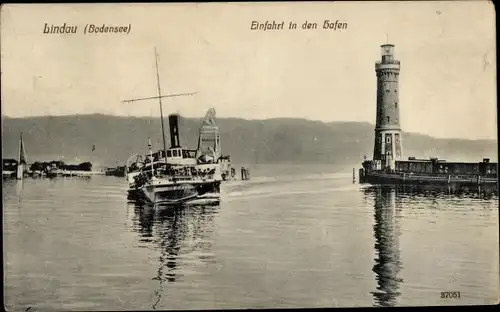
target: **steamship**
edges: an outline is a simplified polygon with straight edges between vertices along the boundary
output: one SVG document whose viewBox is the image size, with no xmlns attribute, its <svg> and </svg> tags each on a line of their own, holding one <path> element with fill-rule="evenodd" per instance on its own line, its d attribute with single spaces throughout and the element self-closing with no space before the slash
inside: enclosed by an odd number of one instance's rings
<svg viewBox="0 0 500 312">
<path fill-rule="evenodd" d="M 125 169 L 126 175 L 129 185 L 128 194 L 130 199 L 135 199 L 150 204 L 182 204 L 186 203 L 195 204 L 218 203 L 220 199 L 220 186 L 222 179 L 220 162 L 221 158 L 220 151 L 220 139 L 217 127 L 215 123 L 215 110 L 211 109 L 208 111 L 200 131 L 198 150 L 192 150 L 182 147 L 179 140 L 179 114 L 169 114 L 169 124 L 171 145 L 167 150 L 164 128 L 162 98 L 195 94 L 191 93 L 167 95 L 161 96 L 158 66 L 158 57 L 155 49 L 155 55 L 158 89 L 158 96 L 124 101 L 129 102 L 157 98 L 159 102 L 161 119 L 161 127 L 163 143 L 163 149 L 153 153 L 151 141 L 148 142 L 149 156 L 132 155 L 129 160 L 135 157 L 136 161 L 130 164 L 128 160 Z"/>
<path fill-rule="evenodd" d="M 401 129 L 399 121 L 398 92 L 398 82 L 400 67 L 400 62 L 393 59 L 394 45 L 390 44 L 381 45 L 382 51 L 382 60 L 376 62 L 375 69 L 377 76 L 377 113 L 375 131 L 375 138 L 373 154 L 373 160 L 365 160 L 359 170 L 359 183 L 381 184 L 450 186 L 460 188 L 465 188 L 481 186 L 497 188 L 498 184 L 498 165 L 487 158 L 480 162 L 449 162 L 437 158 L 421 159 L 410 157 L 406 160 L 402 160 L 402 146 Z"/>
<path fill-rule="evenodd" d="M 150 156 L 134 155 L 128 160 L 136 158 L 132 163 L 127 162 L 126 173 L 129 185 L 128 198 L 152 204 L 179 204 L 183 203 L 198 204 L 218 203 L 220 199 L 220 186 L 222 179 L 218 142 L 218 136 L 212 136 L 215 146 L 207 146 L 207 133 L 200 130 L 198 150 L 193 150 L 182 147 L 179 143 L 178 121 L 179 117 L 177 114 L 170 114 L 169 119 L 171 146 L 166 151 L 162 150 L 153 153 L 150 140 L 148 144 Z M 216 112 L 211 109 L 207 115 Z"/>
</svg>

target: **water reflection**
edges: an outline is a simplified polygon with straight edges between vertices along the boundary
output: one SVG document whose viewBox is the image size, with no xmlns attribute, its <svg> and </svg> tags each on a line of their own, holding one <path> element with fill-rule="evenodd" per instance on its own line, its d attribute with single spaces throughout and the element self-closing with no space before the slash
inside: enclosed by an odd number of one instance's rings
<svg viewBox="0 0 500 312">
<path fill-rule="evenodd" d="M 16 195 L 18 198 L 18 200 L 20 203 L 23 195 L 24 185 L 24 180 L 17 180 L 16 183 Z"/>
<path fill-rule="evenodd" d="M 493 186 L 462 187 L 458 188 L 454 186 L 443 186 L 409 185 L 401 185 L 399 186 L 384 186 L 394 188 L 399 195 L 404 195 L 412 197 L 425 197 L 428 199 L 432 199 L 448 197 L 469 198 L 490 199 L 496 197 L 498 194 L 498 187 Z"/>
<path fill-rule="evenodd" d="M 376 274 L 377 284 L 377 291 L 372 292 L 376 306 L 395 306 L 397 297 L 400 295 L 399 288 L 399 284 L 404 281 L 398 275 L 402 268 L 402 264 L 400 258 L 399 239 L 400 233 L 399 222 L 401 203 L 397 196 L 395 188 L 387 187 L 365 189 L 365 194 L 373 197 L 374 203 L 374 218 L 375 222 L 374 226 L 375 248 L 377 255 L 372 271 Z"/>
<path fill-rule="evenodd" d="M 140 235 L 139 241 L 142 243 L 147 243 L 152 242 L 153 235 L 154 209 L 147 206 L 143 207 L 138 204 L 134 204 L 135 212 L 135 221 L 134 228 Z"/>
<path fill-rule="evenodd" d="M 140 243 L 153 244 L 155 249 L 159 249 L 160 255 L 158 260 L 159 264 L 156 276 L 151 279 L 158 281 L 158 285 L 155 295 L 156 299 L 152 306 L 154 310 L 163 298 L 166 285 L 177 281 L 182 278 L 186 271 L 193 271 L 199 263 L 204 264 L 213 262 L 213 257 L 211 253 L 211 240 L 208 236 L 214 231 L 213 222 L 213 217 L 218 212 L 219 206 L 186 206 L 182 207 L 142 206 L 135 204 L 135 227 L 140 236 Z"/>
<path fill-rule="evenodd" d="M 373 271 L 376 275 L 377 283 L 377 291 L 372 292 L 376 306 L 394 306 L 400 294 L 399 289 L 403 279 L 398 276 L 403 267 L 400 257 L 399 238 L 401 234 L 400 227 L 401 212 L 403 203 L 424 201 L 431 202 L 433 207 L 444 199 L 474 200 L 483 203 L 491 202 L 491 199 L 496 198 L 498 193 L 496 187 L 476 187 L 455 189 L 447 186 L 439 188 L 435 186 L 401 186 L 381 185 L 373 186 L 363 189 L 366 201 L 374 203 L 374 227 L 375 249 L 377 257 L 374 261 Z"/>
</svg>

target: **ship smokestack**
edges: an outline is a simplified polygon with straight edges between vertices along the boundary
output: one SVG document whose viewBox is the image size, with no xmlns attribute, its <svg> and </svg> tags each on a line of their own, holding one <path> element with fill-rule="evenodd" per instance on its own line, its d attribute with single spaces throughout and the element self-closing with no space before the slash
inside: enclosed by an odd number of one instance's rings
<svg viewBox="0 0 500 312">
<path fill-rule="evenodd" d="M 171 147 L 180 147 L 179 132 L 179 124 L 178 126 L 179 115 L 177 114 L 170 114 L 169 117 L 170 136 L 171 142 Z"/>
</svg>

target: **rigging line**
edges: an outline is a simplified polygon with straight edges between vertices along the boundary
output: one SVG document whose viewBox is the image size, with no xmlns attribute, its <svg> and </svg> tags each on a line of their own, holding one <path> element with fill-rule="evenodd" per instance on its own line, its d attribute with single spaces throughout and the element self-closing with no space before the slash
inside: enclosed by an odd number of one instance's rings
<svg viewBox="0 0 500 312">
<path fill-rule="evenodd" d="M 130 100 L 125 100 L 121 102 L 126 103 L 143 100 L 155 99 L 171 97 L 182 96 L 189 95 L 193 95 L 197 93 L 198 92 L 194 92 L 190 93 L 184 93 L 174 94 L 159 96 L 149 97 L 132 99 Z"/>
</svg>

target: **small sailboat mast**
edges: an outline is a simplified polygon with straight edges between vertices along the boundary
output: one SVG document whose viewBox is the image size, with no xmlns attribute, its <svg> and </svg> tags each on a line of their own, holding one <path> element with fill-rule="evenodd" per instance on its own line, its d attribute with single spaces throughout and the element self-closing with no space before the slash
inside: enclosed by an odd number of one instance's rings
<svg viewBox="0 0 500 312">
<path fill-rule="evenodd" d="M 23 135 L 21 131 L 19 147 L 18 164 L 17 168 L 16 177 L 19 181 L 23 178 L 24 172 L 25 167 L 27 163 L 26 158 L 25 147 L 24 149 Z"/>
</svg>

